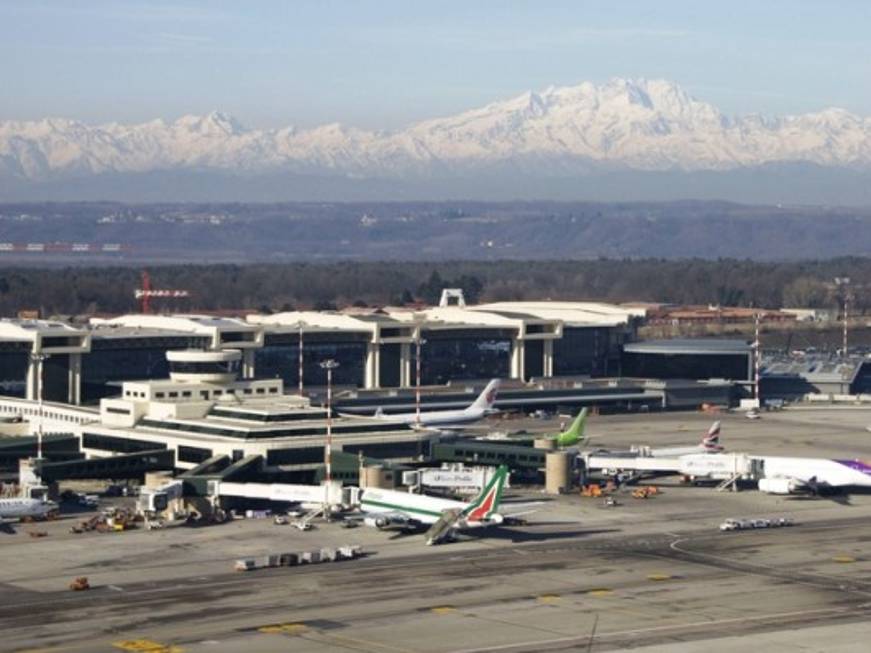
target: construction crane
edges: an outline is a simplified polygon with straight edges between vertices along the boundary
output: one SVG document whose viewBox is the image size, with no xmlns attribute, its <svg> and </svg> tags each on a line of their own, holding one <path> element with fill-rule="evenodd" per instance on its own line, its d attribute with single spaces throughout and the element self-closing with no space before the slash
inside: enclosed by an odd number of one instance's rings
<svg viewBox="0 0 871 653">
<path fill-rule="evenodd" d="M 152 297 L 161 298 L 170 298 L 174 299 L 191 297 L 189 291 L 181 289 L 153 289 L 151 286 L 150 276 L 148 272 L 143 270 L 141 276 L 141 288 L 135 289 L 134 294 L 135 298 L 141 302 L 141 312 L 144 314 L 150 314 L 150 300 Z"/>
</svg>

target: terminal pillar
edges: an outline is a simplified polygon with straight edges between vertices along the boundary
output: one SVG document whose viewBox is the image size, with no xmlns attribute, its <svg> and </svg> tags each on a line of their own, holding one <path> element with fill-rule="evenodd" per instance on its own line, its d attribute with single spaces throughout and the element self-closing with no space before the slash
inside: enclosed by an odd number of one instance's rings
<svg viewBox="0 0 871 653">
<path fill-rule="evenodd" d="M 74 353 L 69 355 L 68 382 L 68 403 L 74 405 L 81 405 L 81 396 L 82 358 L 81 353 Z"/>
<path fill-rule="evenodd" d="M 400 346 L 400 379 L 399 383 L 400 387 L 409 387 L 413 384 L 412 377 L 412 349 L 410 343 L 402 343 Z"/>
<path fill-rule="evenodd" d="M 35 360 L 31 358 L 28 362 L 26 377 L 26 390 L 25 399 L 32 401 L 38 401 L 39 385 L 39 363 Z"/>
<path fill-rule="evenodd" d="M 255 376 L 255 358 L 256 354 L 254 349 L 243 349 L 242 368 L 242 376 L 246 379 L 253 379 Z"/>
<path fill-rule="evenodd" d="M 553 340 L 549 339 L 543 341 L 543 363 L 542 367 L 543 373 L 542 375 L 547 378 L 553 376 Z"/>
<path fill-rule="evenodd" d="M 525 380 L 525 340 L 515 339 L 512 341 L 511 356 L 511 378 L 522 380 Z"/>
<path fill-rule="evenodd" d="M 377 343 L 367 343 L 366 357 L 365 362 L 365 388 L 370 389 L 380 388 L 380 345 Z"/>
</svg>

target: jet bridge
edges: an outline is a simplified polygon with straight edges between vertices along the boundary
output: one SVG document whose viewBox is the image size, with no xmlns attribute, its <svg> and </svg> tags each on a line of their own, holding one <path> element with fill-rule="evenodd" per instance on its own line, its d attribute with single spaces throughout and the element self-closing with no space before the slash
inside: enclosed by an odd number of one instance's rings
<svg viewBox="0 0 871 653">
<path fill-rule="evenodd" d="M 692 454 L 675 457 L 655 457 L 648 455 L 627 456 L 603 453 L 582 455 L 587 470 L 598 471 L 610 475 L 626 472 L 679 475 L 699 479 L 735 482 L 739 480 L 757 480 L 763 475 L 761 459 L 742 453 L 706 453 Z"/>
<path fill-rule="evenodd" d="M 308 504 L 320 506 L 326 505 L 339 506 L 347 503 L 345 500 L 350 494 L 343 491 L 342 482 L 336 481 L 319 485 L 307 485 L 276 483 L 272 484 L 262 483 L 242 483 L 216 480 L 209 482 L 208 492 L 211 496 L 223 498 L 227 497 L 264 500 L 278 502 Z"/>
</svg>

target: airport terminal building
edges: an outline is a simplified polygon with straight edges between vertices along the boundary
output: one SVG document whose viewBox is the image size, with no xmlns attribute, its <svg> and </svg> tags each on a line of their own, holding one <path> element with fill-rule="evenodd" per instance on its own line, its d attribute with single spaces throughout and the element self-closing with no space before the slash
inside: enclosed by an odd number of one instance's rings
<svg viewBox="0 0 871 653">
<path fill-rule="evenodd" d="M 622 346 L 633 339 L 635 324 L 643 312 L 595 302 L 505 302 L 473 306 L 445 306 L 422 309 L 390 308 L 341 313 L 304 311 L 230 318 L 199 315 L 125 315 L 110 319 L 92 319 L 88 325 L 78 327 L 46 320 L 0 320 L 0 387 L 4 395 L 37 399 L 40 367 L 44 400 L 75 405 L 94 405 L 102 398 L 118 395 L 124 381 L 163 379 L 170 374 L 165 352 L 178 350 L 241 351 L 240 373 L 243 379 L 280 379 L 287 388 L 324 386 L 325 380 L 319 363 L 329 357 L 340 363 L 333 380 L 337 387 L 369 389 L 410 387 L 416 383 L 417 352 L 419 347 L 422 386 L 496 377 L 521 381 L 565 376 L 588 377 L 619 376 Z"/>
</svg>

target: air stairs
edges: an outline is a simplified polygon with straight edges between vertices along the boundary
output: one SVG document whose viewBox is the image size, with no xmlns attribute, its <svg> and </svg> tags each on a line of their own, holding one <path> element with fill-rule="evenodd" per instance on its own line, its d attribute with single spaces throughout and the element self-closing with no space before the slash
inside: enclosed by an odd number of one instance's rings
<svg viewBox="0 0 871 653">
<path fill-rule="evenodd" d="M 739 472 L 737 472 L 732 475 L 724 480 L 716 487 L 716 491 L 721 492 L 729 489 L 734 492 L 737 492 L 738 488 L 737 485 L 737 481 L 742 478 L 743 474 Z"/>
<path fill-rule="evenodd" d="M 462 513 L 460 510 L 453 509 L 443 511 L 442 516 L 425 532 L 425 541 L 426 545 L 433 545 L 438 544 L 450 538 L 456 525 L 459 520 Z"/>
</svg>

